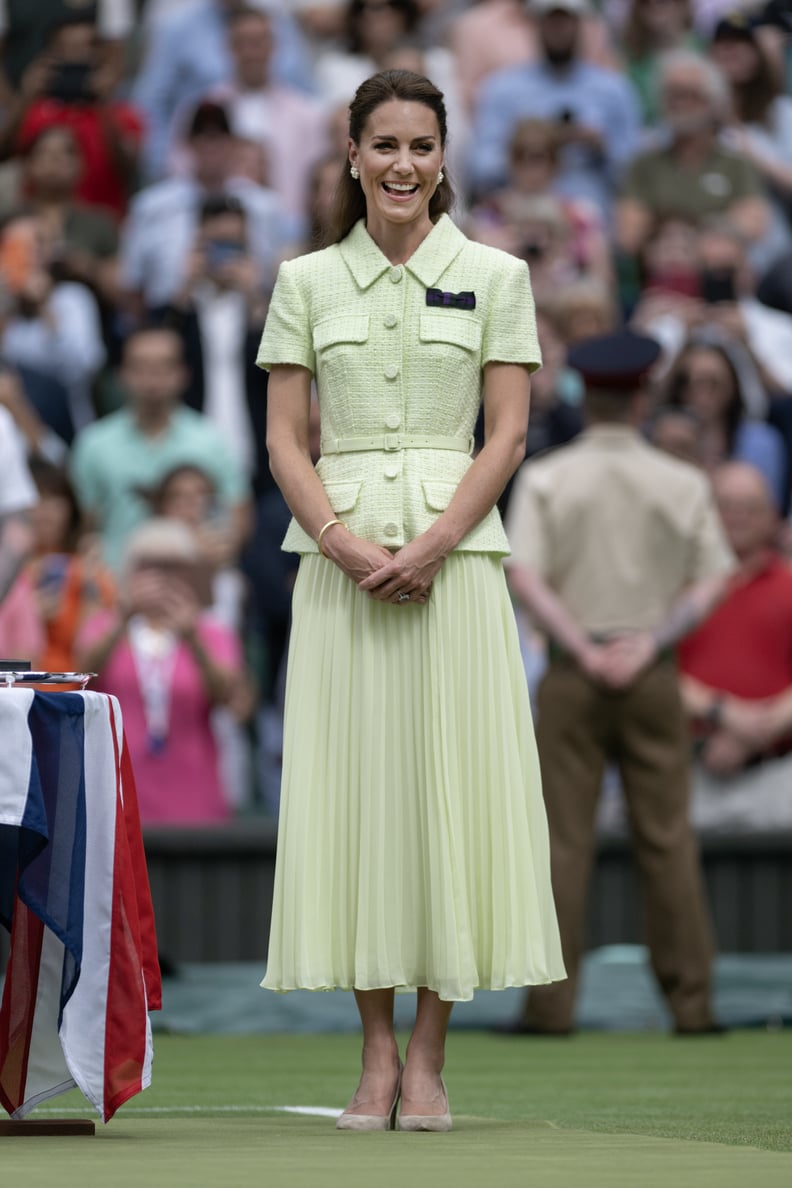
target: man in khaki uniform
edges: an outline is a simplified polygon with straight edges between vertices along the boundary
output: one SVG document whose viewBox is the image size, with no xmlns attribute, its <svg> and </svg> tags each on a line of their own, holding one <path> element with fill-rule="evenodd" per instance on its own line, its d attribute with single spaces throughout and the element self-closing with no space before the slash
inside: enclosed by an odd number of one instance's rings
<svg viewBox="0 0 792 1188">
<path fill-rule="evenodd" d="M 507 527 L 512 553 L 507 569 L 513 594 L 549 636 L 549 664 L 539 692 L 537 735 L 551 839 L 553 883 L 568 981 L 530 990 L 522 1017 L 511 1031 L 564 1034 L 573 1030 L 578 971 L 583 943 L 586 889 L 595 845 L 595 813 L 605 767 L 610 760 L 619 766 L 640 873 L 648 944 L 654 971 L 680 1035 L 713 1032 L 710 997 L 712 944 L 694 836 L 688 822 L 689 739 L 671 647 L 707 615 L 720 596 L 733 563 L 704 474 L 648 445 L 636 430 L 645 413 L 642 381 L 660 351 L 654 340 L 625 332 L 586 341 L 572 351 L 569 361 L 585 380 L 587 431 L 572 443 L 521 468 L 510 503 Z"/>
</svg>

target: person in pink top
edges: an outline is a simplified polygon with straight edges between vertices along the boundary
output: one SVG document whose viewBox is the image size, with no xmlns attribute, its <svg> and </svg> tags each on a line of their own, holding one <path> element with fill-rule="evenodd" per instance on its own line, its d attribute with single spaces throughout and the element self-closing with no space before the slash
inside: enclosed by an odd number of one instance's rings
<svg viewBox="0 0 792 1188">
<path fill-rule="evenodd" d="M 233 701 L 243 677 L 241 650 L 236 634 L 203 612 L 208 596 L 208 582 L 202 583 L 195 539 L 186 524 L 166 519 L 151 519 L 133 533 L 127 547 L 122 599 L 116 612 L 103 611 L 86 622 L 76 643 L 80 669 L 100 674 L 92 687 L 119 697 L 126 736 L 135 772 L 141 819 L 144 824 L 211 824 L 230 816 L 229 801 L 221 782 L 217 747 L 211 724 L 212 708 Z"/>
</svg>

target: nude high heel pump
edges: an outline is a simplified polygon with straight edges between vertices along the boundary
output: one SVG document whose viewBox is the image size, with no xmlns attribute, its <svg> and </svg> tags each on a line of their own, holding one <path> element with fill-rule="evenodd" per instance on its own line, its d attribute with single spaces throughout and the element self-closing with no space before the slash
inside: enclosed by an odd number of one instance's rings
<svg viewBox="0 0 792 1188">
<path fill-rule="evenodd" d="M 397 1129 L 407 1132 L 449 1132 L 452 1128 L 452 1117 L 448 1108 L 448 1096 L 445 1084 L 441 1077 L 441 1085 L 446 1104 L 446 1109 L 444 1113 L 436 1115 L 409 1115 L 401 1114 L 398 1119 Z"/>
<path fill-rule="evenodd" d="M 399 1068 L 399 1074 L 394 1097 L 389 1113 L 385 1115 L 352 1114 L 345 1111 L 341 1114 L 336 1123 L 336 1128 L 340 1130 L 363 1131 L 378 1131 L 395 1130 L 397 1109 L 401 1093 L 401 1086 L 402 1064 Z"/>
</svg>

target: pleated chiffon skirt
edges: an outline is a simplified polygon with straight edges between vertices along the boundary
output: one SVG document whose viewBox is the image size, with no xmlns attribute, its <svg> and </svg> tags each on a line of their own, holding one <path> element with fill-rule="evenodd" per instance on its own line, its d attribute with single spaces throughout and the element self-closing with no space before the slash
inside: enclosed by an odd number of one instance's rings
<svg viewBox="0 0 792 1188">
<path fill-rule="evenodd" d="M 426 605 L 382 603 L 361 592 L 335 565 L 317 554 L 302 557 L 295 587 L 286 692 L 283 778 L 271 933 L 264 987 L 276 991 L 429 987 L 446 1001 L 469 1000 L 476 988 L 499 989 L 560 980 L 565 977 L 551 887 L 548 836 L 530 708 L 514 617 L 500 559 L 484 554 L 452 553 L 437 576 Z"/>
</svg>

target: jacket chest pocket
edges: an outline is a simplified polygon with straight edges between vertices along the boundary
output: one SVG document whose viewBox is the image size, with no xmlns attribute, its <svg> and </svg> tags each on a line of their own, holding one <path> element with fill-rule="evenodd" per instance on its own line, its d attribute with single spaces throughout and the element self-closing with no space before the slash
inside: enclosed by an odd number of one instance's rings
<svg viewBox="0 0 792 1188">
<path fill-rule="evenodd" d="M 369 335 L 369 314 L 352 315 L 346 314 L 323 319 L 313 327 L 313 347 L 317 355 L 324 360 L 331 358 L 338 348 L 346 348 L 352 344 L 361 344 L 367 342 Z"/>
<path fill-rule="evenodd" d="M 419 337 L 422 343 L 436 343 L 461 348 L 467 352 L 476 353 L 480 352 L 482 337 L 482 325 L 472 314 L 448 310 L 443 312 L 422 312 L 420 319 Z"/>
</svg>

